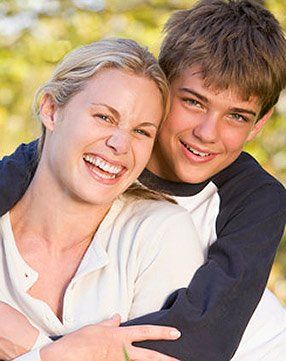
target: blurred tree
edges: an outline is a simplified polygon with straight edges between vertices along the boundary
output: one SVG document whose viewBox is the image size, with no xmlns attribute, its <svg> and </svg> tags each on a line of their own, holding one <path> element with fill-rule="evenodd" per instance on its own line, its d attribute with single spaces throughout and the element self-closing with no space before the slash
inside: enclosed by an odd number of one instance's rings
<svg viewBox="0 0 286 361">
<path fill-rule="evenodd" d="M 96 40 L 100 38 L 114 36 L 129 37 L 149 46 L 150 50 L 157 54 L 162 37 L 160 32 L 164 23 L 172 11 L 190 7 L 194 1 L 176 0 L 23 0 L 0 0 L 0 135 L 0 157 L 13 151 L 19 143 L 28 141 L 37 136 L 39 127 L 33 118 L 31 110 L 33 94 L 38 86 L 48 77 L 54 66 L 66 53 L 76 46 Z M 265 167 L 269 171 L 286 184 L 286 93 L 281 96 L 275 115 L 257 139 L 246 147 Z M 286 0 L 266 0 L 262 1 L 276 16 L 286 29 Z M 276 265 L 278 277 L 286 270 L 286 264 L 283 258 L 286 254 L 286 239 L 282 243 L 278 257 L 279 261 Z M 279 286 L 285 294 L 286 301 L 286 285 L 283 280 L 283 287 Z"/>
</svg>

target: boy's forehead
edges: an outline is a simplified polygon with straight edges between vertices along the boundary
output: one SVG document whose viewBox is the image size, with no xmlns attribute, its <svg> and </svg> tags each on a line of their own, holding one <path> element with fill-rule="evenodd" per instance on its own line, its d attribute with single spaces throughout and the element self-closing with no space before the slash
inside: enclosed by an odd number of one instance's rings
<svg viewBox="0 0 286 361">
<path fill-rule="evenodd" d="M 254 94 L 249 96 L 245 94 L 245 90 L 244 87 L 237 84 L 227 84 L 221 81 L 219 77 L 216 82 L 216 77 L 212 75 L 208 77 L 206 74 L 210 74 L 205 71 L 201 65 L 193 65 L 182 69 L 180 73 L 170 82 L 171 87 L 174 85 L 182 89 L 188 88 L 196 90 L 199 86 L 199 90 L 203 91 L 214 96 L 218 95 L 222 93 L 226 93 L 230 95 L 232 99 L 238 102 L 242 102 L 249 103 L 257 105 L 257 107 L 261 107 L 261 102 L 258 96 Z M 226 85 L 222 87 L 221 83 Z"/>
</svg>

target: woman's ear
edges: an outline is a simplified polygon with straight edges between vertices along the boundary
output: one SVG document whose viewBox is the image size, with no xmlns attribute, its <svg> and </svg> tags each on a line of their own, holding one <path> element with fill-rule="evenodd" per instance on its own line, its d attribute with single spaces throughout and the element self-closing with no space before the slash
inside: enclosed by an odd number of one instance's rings
<svg viewBox="0 0 286 361">
<path fill-rule="evenodd" d="M 53 131 L 55 127 L 55 121 L 56 117 L 55 114 L 58 108 L 56 104 L 52 95 L 47 93 L 48 94 L 44 94 L 40 101 L 39 112 L 39 114 L 41 121 L 46 129 L 50 131 Z"/>
</svg>

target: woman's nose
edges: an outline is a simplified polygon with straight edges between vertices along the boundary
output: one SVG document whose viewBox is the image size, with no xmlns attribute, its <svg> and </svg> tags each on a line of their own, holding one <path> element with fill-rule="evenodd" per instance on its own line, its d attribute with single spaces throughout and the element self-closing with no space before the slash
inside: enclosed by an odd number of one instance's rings
<svg viewBox="0 0 286 361">
<path fill-rule="evenodd" d="M 108 141 L 106 143 L 108 147 L 112 148 L 115 153 L 118 154 L 125 154 L 129 151 L 131 143 L 130 135 L 128 131 L 121 129 L 116 129 L 110 136 L 107 140 Z"/>
</svg>

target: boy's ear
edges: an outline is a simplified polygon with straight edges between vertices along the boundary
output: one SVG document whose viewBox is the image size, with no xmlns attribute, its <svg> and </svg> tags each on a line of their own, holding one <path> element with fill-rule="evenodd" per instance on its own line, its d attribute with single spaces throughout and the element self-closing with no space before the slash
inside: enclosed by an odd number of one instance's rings
<svg viewBox="0 0 286 361">
<path fill-rule="evenodd" d="M 274 109 L 272 107 L 265 115 L 258 120 L 257 121 L 254 125 L 247 138 L 247 141 L 249 141 L 253 140 L 260 131 L 271 116 L 273 112 Z"/>
<path fill-rule="evenodd" d="M 39 112 L 40 118 L 44 126 L 47 130 L 53 131 L 55 126 L 55 113 L 57 109 L 57 106 L 51 94 L 44 94 L 40 101 Z"/>
</svg>

